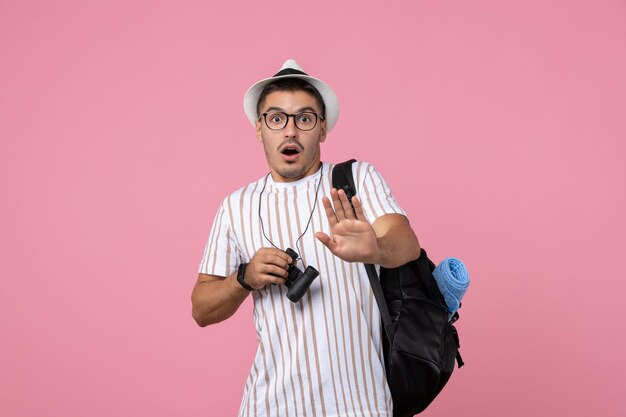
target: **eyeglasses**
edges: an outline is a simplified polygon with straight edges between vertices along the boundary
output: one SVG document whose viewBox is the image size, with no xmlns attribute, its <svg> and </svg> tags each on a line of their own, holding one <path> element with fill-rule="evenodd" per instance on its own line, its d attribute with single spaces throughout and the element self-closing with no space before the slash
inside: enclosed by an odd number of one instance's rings
<svg viewBox="0 0 626 417">
<path fill-rule="evenodd" d="M 293 114 L 288 114 L 284 112 L 279 112 L 273 111 L 264 113 L 262 115 L 268 128 L 272 130 L 280 130 L 286 127 L 288 123 L 289 117 L 293 117 L 295 125 L 299 130 L 308 131 L 314 129 L 317 124 L 318 118 L 324 121 L 324 117 L 313 112 L 306 111 Z"/>
</svg>

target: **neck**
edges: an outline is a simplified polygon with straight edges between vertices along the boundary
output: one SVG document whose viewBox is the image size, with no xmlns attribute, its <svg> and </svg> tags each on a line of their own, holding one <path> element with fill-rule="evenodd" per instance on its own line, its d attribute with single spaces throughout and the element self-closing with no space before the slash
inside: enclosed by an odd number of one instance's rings
<svg viewBox="0 0 626 417">
<path fill-rule="evenodd" d="M 294 182 L 310 176 L 314 175 L 321 169 L 322 163 L 318 158 L 304 173 L 300 175 L 290 176 L 286 176 L 282 174 L 277 170 L 271 167 L 270 168 L 270 173 L 274 182 Z"/>
</svg>

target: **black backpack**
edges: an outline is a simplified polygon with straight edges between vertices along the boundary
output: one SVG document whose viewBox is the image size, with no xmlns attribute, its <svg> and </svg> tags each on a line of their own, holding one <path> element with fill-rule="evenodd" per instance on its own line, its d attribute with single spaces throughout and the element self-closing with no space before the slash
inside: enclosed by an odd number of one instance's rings
<svg viewBox="0 0 626 417">
<path fill-rule="evenodd" d="M 432 274 L 435 266 L 428 258 L 423 248 L 417 259 L 399 267 L 390 269 L 381 267 L 379 280 L 374 265 L 365 264 L 376 301 L 380 310 L 384 330 L 383 343 L 387 381 L 392 395 L 394 417 L 409 417 L 422 412 L 434 399 L 445 385 L 453 372 L 456 358 L 459 368 L 464 364 L 458 350 L 460 346 L 457 331 L 453 324 L 459 317 L 457 312 L 449 320 L 449 310 Z M 353 159 L 336 165 L 333 169 L 332 178 L 333 188 L 344 190 L 350 200 L 356 193 L 352 171 Z"/>
</svg>

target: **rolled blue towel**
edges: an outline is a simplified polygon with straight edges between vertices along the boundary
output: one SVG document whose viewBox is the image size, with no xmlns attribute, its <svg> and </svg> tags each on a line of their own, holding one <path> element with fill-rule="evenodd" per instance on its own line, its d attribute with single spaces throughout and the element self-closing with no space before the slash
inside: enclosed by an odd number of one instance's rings
<svg viewBox="0 0 626 417">
<path fill-rule="evenodd" d="M 433 275 L 449 309 L 450 313 L 450 317 L 458 310 L 462 299 L 469 286 L 470 281 L 469 277 L 469 273 L 461 260 L 454 258 L 446 258 L 433 270 Z"/>
</svg>

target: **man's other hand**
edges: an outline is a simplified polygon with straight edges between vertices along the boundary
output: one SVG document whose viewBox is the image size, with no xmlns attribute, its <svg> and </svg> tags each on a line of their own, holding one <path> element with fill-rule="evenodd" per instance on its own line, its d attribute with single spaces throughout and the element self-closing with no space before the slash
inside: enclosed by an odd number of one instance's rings
<svg viewBox="0 0 626 417">
<path fill-rule="evenodd" d="M 246 268 L 244 278 L 247 284 L 256 289 L 260 289 L 269 284 L 283 284 L 288 276 L 287 269 L 293 261 L 286 252 L 275 248 L 261 248 L 252 258 Z"/>
</svg>

